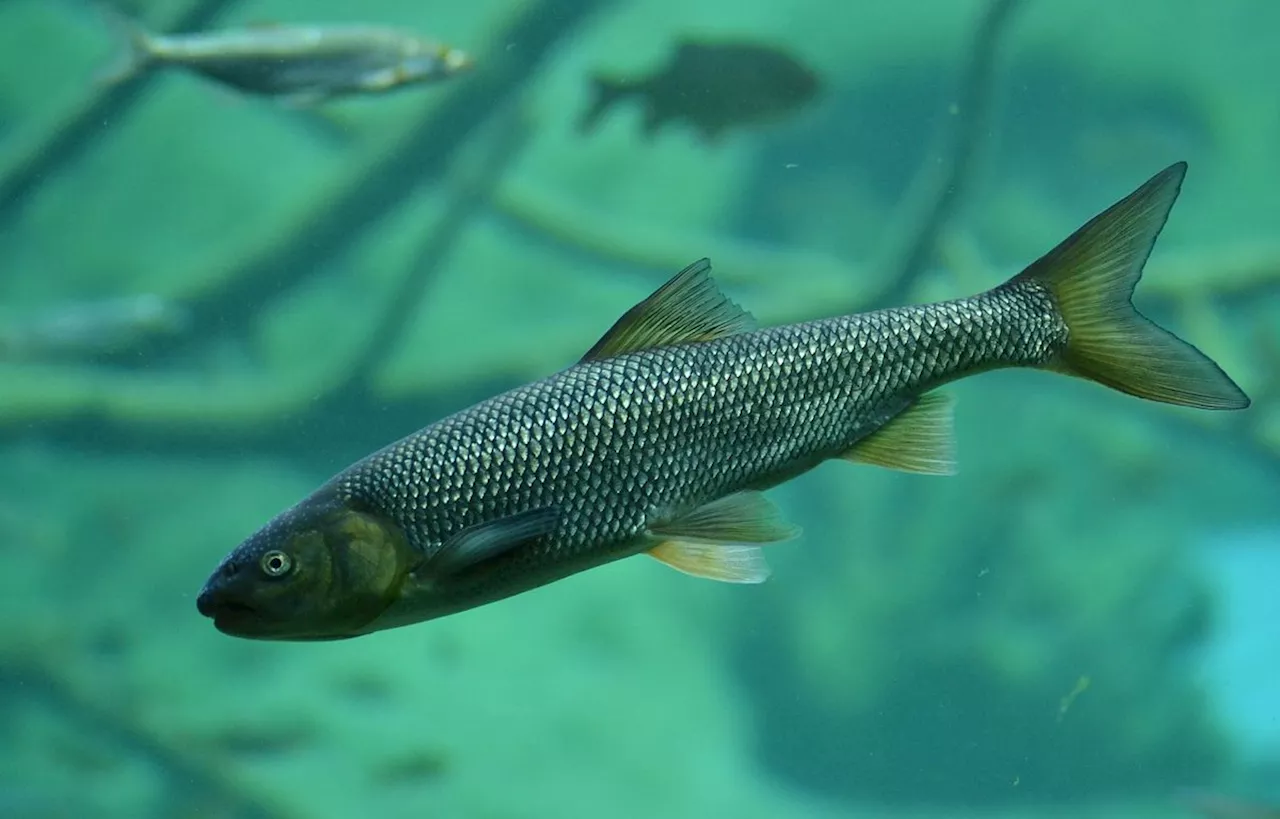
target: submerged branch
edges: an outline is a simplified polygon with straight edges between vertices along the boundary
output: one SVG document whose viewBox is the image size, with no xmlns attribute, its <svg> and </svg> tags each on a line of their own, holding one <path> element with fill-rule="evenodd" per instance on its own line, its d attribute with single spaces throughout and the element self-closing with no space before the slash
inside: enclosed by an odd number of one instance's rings
<svg viewBox="0 0 1280 819">
<path fill-rule="evenodd" d="M 997 74 L 999 52 L 1021 0 L 990 0 L 977 28 L 959 90 L 959 97 L 940 161 L 927 156 L 911 186 L 895 245 L 881 291 L 848 312 L 901 304 L 909 299 L 921 277 L 935 257 L 939 236 L 956 213 L 971 184 L 984 137 L 989 131 Z"/>
<path fill-rule="evenodd" d="M 71 722 L 82 735 L 100 738 L 121 752 L 146 761 L 156 769 L 172 787 L 169 796 L 185 815 L 234 816 L 249 819 L 285 819 L 292 815 L 277 807 L 267 806 L 260 797 L 252 796 L 205 764 L 190 757 L 184 751 L 149 732 L 135 721 L 126 718 L 95 702 L 52 670 L 37 662 L 5 656 L 0 662 L 0 689 L 7 700 L 34 700 Z"/>
<path fill-rule="evenodd" d="M 55 116 L 40 135 L 30 139 L 28 147 L 13 152 L 12 157 L 0 171 L 0 230 L 20 215 L 23 205 L 41 184 L 56 177 L 60 170 L 75 160 L 97 141 L 111 133 L 112 125 L 122 121 L 154 82 L 157 72 L 138 73 L 113 85 L 90 88 L 83 97 Z M 170 27 L 175 31 L 192 31 L 205 28 L 241 0 L 194 0 Z"/>
<path fill-rule="evenodd" d="M 442 265 L 473 218 L 484 210 L 501 180 L 531 136 L 531 130 L 524 107 L 518 100 L 508 104 L 509 111 L 496 122 L 475 168 L 464 171 L 456 185 L 451 186 L 452 198 L 439 222 L 432 228 L 412 257 L 409 268 L 390 300 L 386 313 L 358 355 L 345 380 L 334 391 L 340 394 L 365 385 L 370 378 L 393 353 L 397 343 L 404 335 Z"/>
<path fill-rule="evenodd" d="M 425 182 L 441 178 L 457 153 L 480 127 L 491 120 L 535 75 L 554 49 L 585 19 L 608 4 L 608 0 L 543 0 L 521 5 L 513 21 L 494 35 L 490 48 L 478 57 L 476 70 L 442 90 L 443 97 L 393 145 L 339 184 L 333 194 L 319 199 L 288 235 L 236 266 L 224 288 L 188 305 L 192 315 L 192 338 L 207 338 L 218 332 L 236 332 L 246 328 L 266 303 L 302 284 L 328 261 L 341 254 L 405 201 Z"/>
<path fill-rule="evenodd" d="M 707 251 L 723 271 L 721 279 L 742 285 L 791 279 L 788 298 L 772 300 L 762 312 L 771 323 L 813 319 L 813 305 L 829 300 L 833 285 L 867 278 L 827 256 L 779 248 L 762 249 L 725 237 L 678 236 L 668 230 L 613 222 L 606 214 L 556 199 L 554 195 L 510 185 L 494 189 L 528 134 L 516 127 L 482 148 L 490 164 L 452 197 L 445 214 L 423 244 L 375 332 L 334 380 L 316 392 L 307 386 L 261 391 L 262 374 L 216 388 L 220 396 L 237 390 L 254 412 L 231 412 L 194 379 L 161 373 L 39 372 L 30 380 L 17 370 L 0 421 L 0 440 L 26 438 L 34 431 L 94 451 L 150 450 L 205 454 L 234 449 L 293 455 L 303 451 L 331 462 L 384 442 L 388 430 L 412 428 L 518 382 L 536 378 L 577 356 L 578 350 L 546 348 L 500 372 L 455 372 L 432 379 L 413 394 L 383 395 L 370 378 L 401 338 L 463 228 L 485 204 L 508 222 L 573 252 L 598 258 L 615 267 L 639 267 L 667 274 Z M 244 329 L 267 300 L 296 286 L 414 194 L 423 178 L 442 178 L 471 136 L 499 119 L 551 50 L 577 22 L 604 6 L 608 0 L 546 0 L 526 9 L 497 37 L 475 77 L 461 81 L 392 147 L 342 181 L 337 196 L 320 201 L 295 230 L 266 251 L 243 262 L 230 287 L 195 304 L 194 339 L 208 339 L 215 328 Z M 911 240 L 886 291 L 868 287 L 855 296 L 854 312 L 910 298 L 962 196 L 988 120 L 998 48 L 1020 0 L 991 0 L 976 37 L 945 175 L 931 184 L 929 206 L 911 222 Z M 1275 248 L 1255 248 L 1236 253 L 1208 253 L 1174 259 L 1142 285 L 1142 300 L 1157 310 L 1183 311 L 1187 302 L 1211 300 L 1225 308 L 1280 291 L 1280 255 Z M 1177 422 L 1178 428 L 1231 438 L 1236 451 L 1280 469 L 1280 413 L 1263 409 L 1257 425 L 1221 424 L 1198 418 Z M 1254 362 L 1236 360 L 1229 367 L 1258 377 L 1242 379 L 1250 392 L 1260 391 L 1269 375 L 1247 372 Z M 344 420 L 368 411 L 379 416 L 379 425 L 356 432 Z M 314 432 L 330 429 L 331 450 L 316 452 Z M 806 270 L 803 282 L 790 271 Z"/>
</svg>

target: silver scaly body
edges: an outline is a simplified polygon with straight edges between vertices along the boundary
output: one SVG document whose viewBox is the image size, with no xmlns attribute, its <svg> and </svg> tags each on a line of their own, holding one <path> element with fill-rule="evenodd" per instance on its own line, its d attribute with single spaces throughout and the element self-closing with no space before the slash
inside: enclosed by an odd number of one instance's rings
<svg viewBox="0 0 1280 819">
<path fill-rule="evenodd" d="M 1065 342 L 1066 328 L 1043 287 L 1030 282 L 968 299 L 791 325 L 586 361 L 554 375 L 487 400 L 421 430 L 351 466 L 327 487 L 341 498 L 374 507 L 404 529 L 412 546 L 430 558 L 454 535 L 484 522 L 542 508 L 555 509 L 556 522 L 548 535 L 509 556 L 482 579 L 489 592 L 503 596 L 648 548 L 645 531 L 735 491 L 767 488 L 846 451 L 905 409 L 921 392 L 973 372 L 995 367 L 1044 364 Z M 457 600 L 436 595 L 408 599 L 389 615 L 415 618 L 469 599 L 477 589 L 465 588 Z"/>
</svg>

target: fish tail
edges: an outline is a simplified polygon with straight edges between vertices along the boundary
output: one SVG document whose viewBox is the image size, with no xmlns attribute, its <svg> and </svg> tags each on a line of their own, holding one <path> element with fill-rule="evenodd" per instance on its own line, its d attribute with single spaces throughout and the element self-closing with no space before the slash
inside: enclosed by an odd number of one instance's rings
<svg viewBox="0 0 1280 819">
<path fill-rule="evenodd" d="M 623 81 L 596 75 L 590 78 L 593 97 L 593 101 L 581 119 L 579 125 L 579 131 L 584 134 L 591 131 L 606 112 L 616 103 L 634 93 L 635 85 Z"/>
<path fill-rule="evenodd" d="M 112 5 L 106 2 L 97 4 L 100 12 L 120 43 L 119 52 L 114 61 L 96 74 L 96 82 L 102 85 L 111 85 L 123 82 L 139 74 L 151 65 L 156 59 L 154 38 L 147 30 Z"/>
<path fill-rule="evenodd" d="M 1215 410 L 1244 409 L 1251 400 L 1216 363 L 1190 344 L 1147 319 L 1132 306 L 1131 297 L 1156 240 L 1179 193 L 1188 165 L 1181 161 L 1156 174 L 1141 187 L 1094 218 L 1012 280 L 1011 285 L 1033 281 L 1048 290 L 1067 328 L 1066 346 L 1046 368 L 1094 381 L 1133 396 L 1176 405 Z"/>
</svg>

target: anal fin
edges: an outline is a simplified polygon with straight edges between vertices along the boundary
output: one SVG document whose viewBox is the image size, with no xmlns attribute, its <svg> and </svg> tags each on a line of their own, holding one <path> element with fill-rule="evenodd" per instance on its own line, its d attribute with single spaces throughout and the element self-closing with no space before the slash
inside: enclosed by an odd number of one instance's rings
<svg viewBox="0 0 1280 819">
<path fill-rule="evenodd" d="M 914 473 L 937 475 L 953 475 L 957 470 L 953 410 L 954 401 L 950 396 L 940 393 L 931 393 L 920 397 L 910 406 L 840 456 L 845 460 Z"/>
</svg>

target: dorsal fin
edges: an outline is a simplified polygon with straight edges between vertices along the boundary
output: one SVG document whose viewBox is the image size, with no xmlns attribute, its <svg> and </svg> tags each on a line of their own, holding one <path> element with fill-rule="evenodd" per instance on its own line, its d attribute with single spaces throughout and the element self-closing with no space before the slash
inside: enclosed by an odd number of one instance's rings
<svg viewBox="0 0 1280 819">
<path fill-rule="evenodd" d="M 688 342 L 710 340 L 755 329 L 755 318 L 722 293 L 710 275 L 710 260 L 705 258 L 686 267 L 651 295 L 624 314 L 582 359 L 583 361 L 604 359 L 630 352 Z"/>
</svg>

